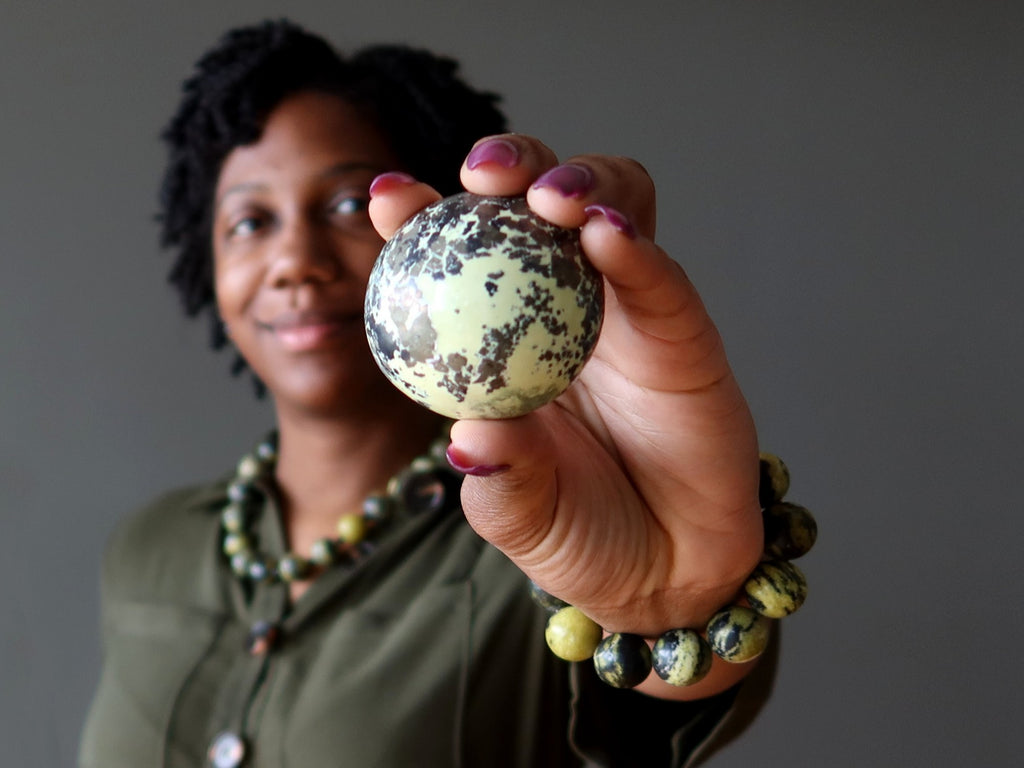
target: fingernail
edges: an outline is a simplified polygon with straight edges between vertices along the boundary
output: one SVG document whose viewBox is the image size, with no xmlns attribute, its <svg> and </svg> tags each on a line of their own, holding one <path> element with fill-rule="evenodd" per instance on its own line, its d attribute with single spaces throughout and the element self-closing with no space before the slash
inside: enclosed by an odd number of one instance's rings
<svg viewBox="0 0 1024 768">
<path fill-rule="evenodd" d="M 498 474 L 510 469 L 510 465 L 505 464 L 499 465 L 479 464 L 475 464 L 470 461 L 457 450 L 453 445 L 449 445 L 446 451 L 446 457 L 452 468 L 461 473 L 479 477 L 486 477 Z"/>
<path fill-rule="evenodd" d="M 466 159 L 466 165 L 469 170 L 474 170 L 482 164 L 495 164 L 507 169 L 515 167 L 519 163 L 520 155 L 517 146 L 511 142 L 500 138 L 492 138 L 484 141 L 473 148 Z"/>
<path fill-rule="evenodd" d="M 412 184 L 416 182 L 415 178 L 408 174 L 401 172 L 388 172 L 376 176 L 370 184 L 369 191 L 371 198 L 377 194 L 393 189 L 399 186 L 404 186 Z"/>
<path fill-rule="evenodd" d="M 584 210 L 585 215 L 590 219 L 596 216 L 603 216 L 614 228 L 625 236 L 630 239 L 635 239 L 636 235 L 636 231 L 633 225 L 626 216 L 617 210 L 608 206 L 595 204 L 587 206 Z"/>
<path fill-rule="evenodd" d="M 533 185 L 533 189 L 552 188 L 559 192 L 563 197 L 574 198 L 583 197 L 592 187 L 594 183 L 593 172 L 586 166 L 575 164 L 565 164 L 551 169 L 536 180 Z"/>
</svg>

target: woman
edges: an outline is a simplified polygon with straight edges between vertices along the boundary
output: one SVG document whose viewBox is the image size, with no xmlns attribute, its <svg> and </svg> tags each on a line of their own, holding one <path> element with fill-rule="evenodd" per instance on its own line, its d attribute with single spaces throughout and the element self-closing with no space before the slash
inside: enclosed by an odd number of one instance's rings
<svg viewBox="0 0 1024 768">
<path fill-rule="evenodd" d="M 105 668 L 82 743 L 83 766 L 476 765 L 682 765 L 699 750 L 723 717 L 754 663 L 715 662 L 704 680 L 681 688 L 650 674 L 633 692 L 600 684 L 590 664 L 569 664 L 551 655 L 542 641 L 547 614 L 529 597 L 528 581 L 578 608 L 607 631 L 655 637 L 672 628 L 702 627 L 716 610 L 732 601 L 761 556 L 762 543 L 757 444 L 752 420 L 727 364 L 718 335 L 682 270 L 654 244 L 654 191 L 648 176 L 634 161 L 586 154 L 563 164 L 538 140 L 508 133 L 491 95 L 473 92 L 456 78 L 454 63 L 404 48 L 373 48 L 345 61 L 321 41 L 285 21 L 236 30 L 203 58 L 165 135 L 172 152 L 161 199 L 164 242 L 179 252 L 172 276 L 191 315 L 211 308 L 215 347 L 229 341 L 275 406 L 277 438 L 262 443 L 226 478 L 165 496 L 118 528 L 105 558 L 103 581 Z M 600 345 L 577 381 L 558 401 L 517 420 L 460 422 L 450 428 L 387 384 L 368 351 L 361 316 L 367 276 L 384 240 L 417 210 L 460 186 L 475 193 L 526 196 L 534 211 L 557 225 L 580 228 L 583 246 L 609 288 Z"/>
</svg>

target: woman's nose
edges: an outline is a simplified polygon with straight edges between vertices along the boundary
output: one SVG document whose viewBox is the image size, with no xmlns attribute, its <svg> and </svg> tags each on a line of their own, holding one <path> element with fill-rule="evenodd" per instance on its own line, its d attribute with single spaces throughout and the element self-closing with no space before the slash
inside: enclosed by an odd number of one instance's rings
<svg viewBox="0 0 1024 768">
<path fill-rule="evenodd" d="M 340 268 L 340 264 L 331 239 L 325 231 L 312 222 L 299 221 L 290 223 L 282 228 L 272 256 L 272 261 L 267 278 L 270 285 L 276 288 L 284 288 L 309 283 L 327 283 L 337 278 Z"/>
</svg>

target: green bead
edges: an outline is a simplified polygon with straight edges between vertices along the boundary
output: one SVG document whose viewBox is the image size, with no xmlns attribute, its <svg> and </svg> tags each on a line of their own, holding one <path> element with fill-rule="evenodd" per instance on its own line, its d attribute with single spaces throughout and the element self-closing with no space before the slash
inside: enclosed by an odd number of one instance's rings
<svg viewBox="0 0 1024 768">
<path fill-rule="evenodd" d="M 662 634 L 655 643 L 652 650 L 653 668 L 658 677 L 671 685 L 680 686 L 692 685 L 704 678 L 711 669 L 713 657 L 711 648 L 698 632 L 691 629 L 675 629 Z"/>
<path fill-rule="evenodd" d="M 765 541 L 764 546 L 765 553 L 773 557 L 790 560 L 800 557 L 810 551 L 817 539 L 817 524 L 812 514 L 802 506 L 786 502 L 778 502 L 766 508 L 763 515 Z"/>
<path fill-rule="evenodd" d="M 807 595 L 807 582 L 802 572 L 793 564 L 784 560 L 761 562 L 751 574 L 744 586 L 744 590 L 751 607 L 763 616 L 779 619 L 794 613 L 803 603 Z"/>
<path fill-rule="evenodd" d="M 223 546 L 224 553 L 230 557 L 250 549 L 251 543 L 248 537 L 241 533 L 229 533 L 224 537 Z"/>
<path fill-rule="evenodd" d="M 759 484 L 759 498 L 762 509 L 774 503 L 782 499 L 789 489 L 790 483 L 790 476 L 787 466 L 779 457 L 767 452 L 761 452 L 759 458 L 760 479 Z"/>
<path fill-rule="evenodd" d="M 739 606 L 730 606 L 714 615 L 708 625 L 707 630 L 708 643 L 715 654 L 727 662 L 739 663 L 751 660 L 763 653 L 769 640 L 771 621 L 750 608 Z"/>
<path fill-rule="evenodd" d="M 652 655 L 647 643 L 641 636 L 633 634 L 611 633 L 598 644 L 593 654 L 595 670 L 602 681 L 616 688 L 632 688 L 644 681 L 650 673 L 652 666 Z"/>
<path fill-rule="evenodd" d="M 602 631 L 598 625 L 573 606 L 568 606 L 556 612 L 549 618 L 545 631 L 545 638 L 550 649 L 557 656 L 567 661 L 582 661 L 592 656 L 601 639 Z"/>
<path fill-rule="evenodd" d="M 236 470 L 237 477 L 242 480 L 251 481 L 258 477 L 262 469 L 262 463 L 253 455 L 245 455 L 239 460 Z"/>
</svg>

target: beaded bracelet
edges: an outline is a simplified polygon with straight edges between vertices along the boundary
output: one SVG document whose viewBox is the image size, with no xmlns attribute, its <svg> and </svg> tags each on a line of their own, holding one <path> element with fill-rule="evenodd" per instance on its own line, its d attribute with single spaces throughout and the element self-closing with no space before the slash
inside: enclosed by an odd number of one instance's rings
<svg viewBox="0 0 1024 768">
<path fill-rule="evenodd" d="M 536 602 L 550 613 L 545 632 L 546 643 L 555 655 L 567 661 L 582 661 L 592 657 L 598 677 L 614 688 L 632 688 L 646 679 L 652 669 L 665 682 L 677 686 L 692 685 L 705 677 L 711 668 L 713 655 L 733 664 L 749 661 L 763 653 L 769 640 L 771 620 L 782 618 L 796 611 L 803 603 L 807 594 L 807 583 L 803 574 L 790 560 L 801 557 L 813 547 L 817 536 L 817 524 L 806 508 L 782 500 L 789 489 L 790 479 L 788 468 L 779 457 L 761 452 L 759 494 L 764 526 L 764 557 L 745 582 L 743 589 L 748 605 L 731 605 L 717 612 L 707 624 L 704 634 L 689 628 L 672 629 L 660 635 L 651 648 L 642 636 L 626 633 L 609 633 L 606 637 L 600 626 L 576 608 L 548 594 L 531 581 L 531 594 Z"/>
</svg>

